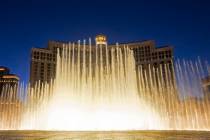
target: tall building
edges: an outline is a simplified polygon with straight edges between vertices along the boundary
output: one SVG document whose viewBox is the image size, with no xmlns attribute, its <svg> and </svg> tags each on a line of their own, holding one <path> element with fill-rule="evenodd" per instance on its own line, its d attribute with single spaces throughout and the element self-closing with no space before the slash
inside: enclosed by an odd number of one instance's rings
<svg viewBox="0 0 210 140">
<path fill-rule="evenodd" d="M 210 66 L 209 68 L 209 75 L 206 77 L 202 79 L 202 84 L 204 93 L 204 97 L 209 100 L 210 100 Z"/>
<path fill-rule="evenodd" d="M 11 74 L 9 69 L 6 67 L 0 66 L 0 128 L 12 129 L 16 128 L 20 125 L 22 112 L 22 103 L 20 99 L 19 99 L 17 95 L 18 93 L 18 86 L 19 78 L 17 75 L 13 74 Z M 15 121 L 13 115 L 15 115 Z"/>
<path fill-rule="evenodd" d="M 56 64 L 57 48 L 63 48 L 63 46 L 68 44 L 68 42 L 56 41 L 49 41 L 47 47 L 45 48 L 32 48 L 31 52 L 30 81 L 31 85 L 33 85 L 38 81 L 44 82 L 48 82 L 53 78 L 55 77 L 56 69 Z M 149 65 L 152 66 L 158 67 L 162 64 L 169 64 L 172 70 L 173 56 L 173 47 L 169 46 L 165 46 L 158 48 L 156 48 L 155 42 L 152 40 L 145 40 L 147 41 L 142 41 L 126 43 L 119 43 L 118 47 L 122 47 L 127 46 L 134 51 L 134 55 L 136 63 L 137 66 L 141 66 L 147 69 Z M 108 48 L 116 47 L 116 45 L 108 45 L 106 36 L 102 35 L 97 35 L 95 41 L 95 45 L 107 45 Z M 77 47 L 76 43 L 74 47 Z M 94 44 L 93 47 L 94 49 Z"/>
<path fill-rule="evenodd" d="M 0 95 L 5 94 L 10 92 L 11 94 L 11 92 L 7 90 L 12 90 L 12 91 L 14 95 L 13 97 L 16 97 L 17 93 L 18 84 L 19 80 L 19 77 L 18 76 L 14 74 L 10 74 L 10 70 L 6 67 L 0 66 Z M 8 95 L 3 95 L 6 96 L 10 96 Z"/>
</svg>

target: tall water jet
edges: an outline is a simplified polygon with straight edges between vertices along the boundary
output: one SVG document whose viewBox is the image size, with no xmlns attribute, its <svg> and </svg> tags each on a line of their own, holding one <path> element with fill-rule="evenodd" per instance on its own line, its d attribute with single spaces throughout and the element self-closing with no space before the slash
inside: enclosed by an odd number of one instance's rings
<svg viewBox="0 0 210 140">
<path fill-rule="evenodd" d="M 73 44 L 65 45 L 61 51 L 58 48 L 56 77 L 51 84 L 39 84 L 33 89 L 29 89 L 29 105 L 30 111 L 28 108 L 22 127 L 24 129 L 68 130 L 129 130 L 152 129 L 163 129 L 167 122 L 162 122 L 158 114 L 144 99 L 139 97 L 137 83 L 135 63 L 132 51 L 126 47 L 120 49 L 117 45 L 115 48 L 107 48 L 107 45 L 88 46 L 84 43 L 82 46 L 79 41 L 77 45 Z M 41 126 L 36 126 L 41 122 Z"/>
</svg>

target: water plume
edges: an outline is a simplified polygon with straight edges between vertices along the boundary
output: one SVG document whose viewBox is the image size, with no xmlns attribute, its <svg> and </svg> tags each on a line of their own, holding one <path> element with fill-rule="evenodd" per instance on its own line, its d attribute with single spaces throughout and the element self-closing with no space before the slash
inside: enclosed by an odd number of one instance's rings
<svg viewBox="0 0 210 140">
<path fill-rule="evenodd" d="M 157 67 L 152 65 L 142 66 L 136 66 L 133 51 L 127 46 L 121 47 L 117 45 L 111 48 L 106 45 L 102 45 L 92 46 L 90 42 L 88 45 L 85 41 L 82 45 L 79 41 L 78 44 L 70 43 L 65 45 L 57 50 L 56 77 L 48 83 L 37 82 L 33 87 L 29 84 L 27 85 L 19 84 L 19 87 L 14 87 L 4 86 L 3 91 L 0 97 L 1 103 L 0 109 L 3 110 L 0 115 L 0 129 L 5 130 L 62 130 L 81 131 L 92 130 L 90 131 L 104 130 L 108 131 L 115 130 L 210 130 L 210 121 L 209 102 L 203 95 L 201 79 L 204 77 L 207 66 L 203 67 L 200 62 L 182 61 L 171 62 L 170 64 L 161 64 Z M 18 95 L 15 94 L 15 90 L 18 90 Z"/>
</svg>

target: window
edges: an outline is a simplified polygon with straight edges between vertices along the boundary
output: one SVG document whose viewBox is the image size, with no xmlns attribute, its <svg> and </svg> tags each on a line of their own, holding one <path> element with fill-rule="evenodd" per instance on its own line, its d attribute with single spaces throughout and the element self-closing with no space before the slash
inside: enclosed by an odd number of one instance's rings
<svg viewBox="0 0 210 140">
<path fill-rule="evenodd" d="M 47 66 L 48 66 L 49 69 L 51 66 L 51 64 L 49 62 Z"/>
<path fill-rule="evenodd" d="M 39 52 L 35 52 L 37 51 L 33 52 L 33 58 L 35 59 L 39 59 Z"/>
<path fill-rule="evenodd" d="M 161 57 L 163 56 L 159 55 L 159 59 L 163 58 Z"/>
</svg>

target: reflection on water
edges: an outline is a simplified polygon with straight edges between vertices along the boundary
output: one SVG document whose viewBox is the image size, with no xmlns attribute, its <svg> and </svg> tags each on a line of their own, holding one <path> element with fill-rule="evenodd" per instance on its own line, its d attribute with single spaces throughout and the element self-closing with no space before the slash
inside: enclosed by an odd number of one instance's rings
<svg viewBox="0 0 210 140">
<path fill-rule="evenodd" d="M 3 140 L 12 140 L 16 139 L 21 140 L 35 139 L 50 140 L 98 140 L 206 140 L 210 139 L 210 132 L 206 131 L 116 131 L 110 132 L 112 131 L 98 132 L 93 132 L 95 131 L 89 132 L 77 132 L 57 131 L 0 131 L 0 139 Z"/>
</svg>

